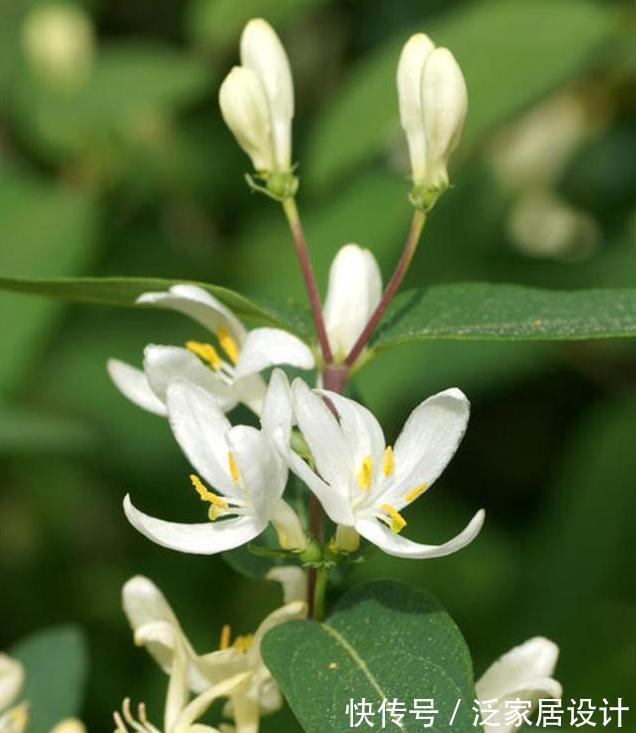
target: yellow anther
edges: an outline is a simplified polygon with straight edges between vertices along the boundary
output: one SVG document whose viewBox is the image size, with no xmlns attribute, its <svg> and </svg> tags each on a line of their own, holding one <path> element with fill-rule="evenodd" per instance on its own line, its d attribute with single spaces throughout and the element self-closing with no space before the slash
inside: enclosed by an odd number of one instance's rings
<svg viewBox="0 0 636 733">
<path fill-rule="evenodd" d="M 222 366 L 222 360 L 215 348 L 211 344 L 199 342 L 194 340 L 190 340 L 185 343 L 186 348 L 204 361 L 216 371 L 220 370 Z"/>
<path fill-rule="evenodd" d="M 428 487 L 427 483 L 423 483 L 408 492 L 405 497 L 406 501 L 410 503 L 417 498 L 423 493 L 425 492 Z"/>
<path fill-rule="evenodd" d="M 219 650 L 225 650 L 229 648 L 231 644 L 231 626 L 227 624 L 224 624 L 221 630 L 219 645 Z"/>
<path fill-rule="evenodd" d="M 391 446 L 387 446 L 385 450 L 382 471 L 384 476 L 388 477 L 393 473 L 394 469 L 394 461 L 393 450 Z"/>
<path fill-rule="evenodd" d="M 232 451 L 228 451 L 228 460 L 229 468 L 233 483 L 237 483 L 240 478 L 240 474 L 239 469 L 233 454 Z"/>
<path fill-rule="evenodd" d="M 361 489 L 367 490 L 371 487 L 373 466 L 371 456 L 367 455 L 363 460 L 358 475 L 358 484 Z"/>
<path fill-rule="evenodd" d="M 388 504 L 382 504 L 381 509 L 391 518 L 390 527 L 391 531 L 397 534 L 406 526 L 407 522 L 397 510 L 392 506 Z"/>
<path fill-rule="evenodd" d="M 236 650 L 243 654 L 245 654 L 252 645 L 254 641 L 254 636 L 251 634 L 242 636 L 238 636 L 235 640 L 233 646 Z"/>
<path fill-rule="evenodd" d="M 227 330 L 223 327 L 219 326 L 216 332 L 217 337 L 221 346 L 233 364 L 237 363 L 239 355 L 239 349 L 237 343 Z"/>
<path fill-rule="evenodd" d="M 208 501 L 211 505 L 208 514 L 211 521 L 214 521 L 219 515 L 219 509 L 228 509 L 229 507 L 227 500 L 209 491 L 197 475 L 191 473 L 190 479 L 195 489 L 203 501 Z"/>
</svg>

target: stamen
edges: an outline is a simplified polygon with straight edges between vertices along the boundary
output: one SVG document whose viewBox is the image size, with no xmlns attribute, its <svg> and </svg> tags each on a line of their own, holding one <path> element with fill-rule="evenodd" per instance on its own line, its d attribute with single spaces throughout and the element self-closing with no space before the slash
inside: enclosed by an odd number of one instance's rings
<svg viewBox="0 0 636 733">
<path fill-rule="evenodd" d="M 383 475 L 387 477 L 391 475 L 394 470 L 394 459 L 392 446 L 388 445 L 385 450 L 383 465 L 382 469 Z"/>
<path fill-rule="evenodd" d="M 190 479 L 195 489 L 198 493 L 203 501 L 207 501 L 221 509 L 227 509 L 229 506 L 227 500 L 209 491 L 204 485 L 200 478 L 194 474 L 190 474 Z"/>
<path fill-rule="evenodd" d="M 190 340 L 185 343 L 186 348 L 207 363 L 210 367 L 216 371 L 219 371 L 222 367 L 222 360 L 215 348 L 210 344 L 192 340 Z"/>
<path fill-rule="evenodd" d="M 388 504 L 383 504 L 380 508 L 389 515 L 390 519 L 391 519 L 390 526 L 391 531 L 397 534 L 406 526 L 407 522 L 397 510 L 392 506 Z"/>
<path fill-rule="evenodd" d="M 367 490 L 371 487 L 373 466 L 371 456 L 367 455 L 363 460 L 358 475 L 358 484 L 361 489 Z"/>
<path fill-rule="evenodd" d="M 237 483 L 240 479 L 240 474 L 238 466 L 232 452 L 228 450 L 228 458 L 229 468 L 233 483 Z"/>
<path fill-rule="evenodd" d="M 219 326 L 216 332 L 217 337 L 222 348 L 234 365 L 238 362 L 239 350 L 237 343 L 227 330 L 223 327 Z"/>
<path fill-rule="evenodd" d="M 254 640 L 254 635 L 249 634 L 242 636 L 238 636 L 234 642 L 233 646 L 238 651 L 244 655 L 252 645 Z"/>
<path fill-rule="evenodd" d="M 225 650 L 229 648 L 231 644 L 231 629 L 230 625 L 226 624 L 222 628 L 220 637 L 219 646 L 219 650 Z"/>
<path fill-rule="evenodd" d="M 423 483 L 408 492 L 405 497 L 406 501 L 410 503 L 417 498 L 423 493 L 425 492 L 428 487 L 427 483 Z"/>
<path fill-rule="evenodd" d="M 114 721 L 116 726 L 115 733 L 129 733 L 118 711 L 114 711 L 113 714 Z"/>
</svg>

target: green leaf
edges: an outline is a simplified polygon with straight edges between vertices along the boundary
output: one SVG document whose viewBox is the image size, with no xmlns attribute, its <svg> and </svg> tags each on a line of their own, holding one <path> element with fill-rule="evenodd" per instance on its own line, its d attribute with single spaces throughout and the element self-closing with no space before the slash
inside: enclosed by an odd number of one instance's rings
<svg viewBox="0 0 636 733">
<path fill-rule="evenodd" d="M 470 94 L 470 106 L 463 145 L 472 145 L 492 127 L 504 121 L 576 73 L 601 42 L 608 38 L 613 14 L 600 4 L 578 0 L 485 0 L 449 12 L 437 21 L 424 20 L 388 42 L 349 74 L 346 85 L 316 125 L 303 168 L 306 173 L 302 182 L 323 189 L 336 179 L 386 149 L 400 135 L 395 74 L 401 48 L 411 33 L 426 31 L 438 45 L 450 48 L 462 67 Z"/>
<path fill-rule="evenodd" d="M 391 581 L 379 581 L 355 587 L 342 598 L 326 622 L 294 621 L 275 628 L 266 635 L 261 648 L 265 662 L 278 681 L 290 706 L 307 733 L 344 733 L 351 730 L 346 707 L 352 697 L 357 703 L 363 697 L 377 708 L 383 700 L 399 699 L 411 710 L 413 698 L 433 698 L 439 713 L 432 731 L 467 732 L 473 730 L 471 706 L 475 697 L 472 664 L 467 646 L 458 628 L 436 599 L 421 590 Z M 422 722 L 407 714 L 401 731 L 411 733 L 422 730 Z M 462 701 L 453 725 L 449 724 L 458 699 Z M 380 727 L 378 716 L 376 728 Z"/>
<path fill-rule="evenodd" d="M 25 685 L 22 698 L 29 702 L 29 733 L 47 733 L 64 718 L 79 715 L 87 672 L 87 652 L 85 640 L 82 631 L 73 626 L 61 626 L 39 631 L 19 642 L 10 650 L 10 655 L 21 661 L 25 669 Z"/>
<path fill-rule="evenodd" d="M 383 324 L 378 330 L 372 344 L 377 351 L 412 341 L 426 339 L 517 340 L 569 340 L 603 338 L 623 338 L 636 336 L 636 289 L 592 289 L 576 291 L 554 291 L 520 286 L 479 283 L 467 283 L 406 291 L 396 298 Z"/>
<path fill-rule="evenodd" d="M 231 309 L 237 316 L 249 319 L 263 325 L 284 328 L 305 337 L 309 336 L 310 330 L 304 309 L 291 306 L 267 306 L 258 304 L 242 295 L 226 288 L 209 284 L 189 281 L 156 278 L 92 277 L 45 279 L 8 278 L 0 276 L 0 289 L 49 296 L 73 302 L 110 306 L 134 306 L 137 298 L 144 292 L 166 290 L 174 285 L 188 282 L 206 290 Z"/>
</svg>

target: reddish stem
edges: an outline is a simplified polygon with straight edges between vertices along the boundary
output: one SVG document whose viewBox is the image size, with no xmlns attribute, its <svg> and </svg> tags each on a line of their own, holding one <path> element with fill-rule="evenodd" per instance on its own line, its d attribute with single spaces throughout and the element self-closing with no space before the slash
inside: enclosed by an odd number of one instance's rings
<svg viewBox="0 0 636 733">
<path fill-rule="evenodd" d="M 409 233 L 402 255 L 387 286 L 380 302 L 344 362 L 347 367 L 352 367 L 367 343 L 373 331 L 384 314 L 387 308 L 401 284 L 403 279 L 407 272 L 420 238 L 426 218 L 426 213 L 416 208 Z"/>
<path fill-rule="evenodd" d="M 283 206 L 292 234 L 300 266 L 303 276 L 309 299 L 318 339 L 325 363 L 330 364 L 333 360 L 332 354 L 324 322 L 322 311 L 322 306 L 316 283 L 312 265 L 297 208 L 293 198 L 283 199 Z"/>
</svg>

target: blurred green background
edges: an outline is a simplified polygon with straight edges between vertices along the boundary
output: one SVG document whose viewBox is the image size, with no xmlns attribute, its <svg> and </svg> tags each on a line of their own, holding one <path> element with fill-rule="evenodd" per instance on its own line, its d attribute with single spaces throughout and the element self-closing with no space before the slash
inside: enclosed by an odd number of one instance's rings
<svg viewBox="0 0 636 733">
<path fill-rule="evenodd" d="M 412 32 L 425 31 L 455 53 L 466 75 L 470 98 L 469 122 L 452 170 L 453 187 L 435 210 L 408 279 L 410 286 L 482 279 L 564 289 L 634 284 L 636 41 L 631 3 L 578 0 L 162 0 L 88 0 L 76 3 L 3 2 L 0 18 L 2 273 L 21 276 L 141 275 L 208 280 L 266 298 L 304 297 L 285 222 L 271 201 L 250 194 L 241 175 L 250 167 L 220 119 L 216 97 L 221 78 L 237 60 L 238 37 L 245 20 L 261 14 L 279 29 L 292 62 L 297 98 L 294 149 L 302 182 L 299 201 L 318 275 L 323 286 L 332 256 L 349 240 L 371 247 L 388 278 L 410 219 L 405 145 L 399 127 L 394 77 L 400 46 Z M 408 516 L 412 538 L 434 543 L 456 533 L 479 506 L 487 507 L 487 524 L 477 542 L 451 558 L 419 563 L 377 555 L 352 576 L 407 579 L 438 594 L 468 639 L 478 674 L 501 652 L 535 634 L 550 636 L 562 647 L 558 673 L 567 698 L 634 698 L 635 625 L 633 344 L 602 341 L 562 343 L 429 342 L 405 347 L 376 359 L 357 380 L 358 395 L 378 414 L 392 440 L 411 408 L 433 391 L 458 385 L 473 401 L 471 427 L 455 460 L 431 493 Z M 165 678 L 143 651 L 136 650 L 120 606 L 120 587 L 133 573 L 147 574 L 166 592 L 199 650 L 214 649 L 222 622 L 246 633 L 280 600 L 276 586 L 246 582 L 218 558 L 181 556 L 150 543 L 127 524 L 120 505 L 126 490 L 149 513 L 176 519 L 200 520 L 200 506 L 188 485 L 187 466 L 163 421 L 130 405 L 108 381 L 104 363 L 110 355 L 138 364 L 146 342 L 181 343 L 192 335 L 187 321 L 175 314 L 74 307 L 37 298 L 0 293 L 0 328 L 4 340 L 0 379 L 2 648 L 36 629 L 72 620 L 87 632 L 91 663 L 82 715 L 91 730 L 107 730 L 111 711 L 128 695 L 148 703 L 152 720 L 161 721 Z M 288 713 L 281 713 L 264 724 L 265 733 L 299 730 Z"/>
</svg>

